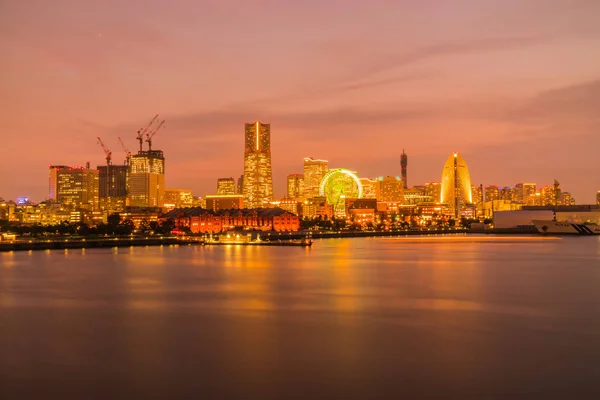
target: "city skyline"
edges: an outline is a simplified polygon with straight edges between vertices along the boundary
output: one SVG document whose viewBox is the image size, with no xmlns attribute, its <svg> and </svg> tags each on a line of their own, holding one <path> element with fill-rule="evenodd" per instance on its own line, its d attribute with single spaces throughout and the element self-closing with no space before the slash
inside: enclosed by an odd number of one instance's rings
<svg viewBox="0 0 600 400">
<path fill-rule="evenodd" d="M 242 122 L 260 120 L 272 123 L 273 179 L 276 199 L 285 195 L 287 175 L 300 170 L 303 157 L 325 158 L 334 167 L 348 167 L 365 177 L 400 175 L 399 156 L 404 147 L 410 156 L 410 185 L 439 180 L 439 171 L 449 153 L 458 152 L 468 160 L 473 184 L 550 183 L 555 177 L 581 203 L 593 203 L 600 184 L 600 162 L 594 152 L 600 145 L 597 109 L 600 102 L 600 55 L 590 50 L 600 45 L 600 29 L 596 22 L 600 4 L 588 1 L 562 1 L 498 2 L 472 0 L 453 5 L 374 2 L 359 4 L 323 3 L 284 4 L 264 1 L 222 5 L 180 1 L 177 8 L 149 0 L 141 18 L 139 6 L 114 2 L 11 3 L 0 17 L 0 42 L 8 61 L 2 65 L 4 126 L 0 197 L 27 196 L 41 202 L 46 196 L 47 164 L 103 165 L 103 155 L 94 138 L 101 135 L 117 160 L 122 159 L 116 137 L 121 136 L 130 149 L 135 149 L 135 130 L 156 111 L 169 118 L 169 130 L 157 134 L 156 143 L 170 161 L 165 187 L 186 187 L 199 194 L 213 193 L 216 177 L 241 175 L 239 127 Z M 269 15 L 269 22 L 249 31 L 246 26 L 258 15 Z M 313 20 L 315 29 L 308 33 L 304 28 L 306 18 Z"/>
</svg>

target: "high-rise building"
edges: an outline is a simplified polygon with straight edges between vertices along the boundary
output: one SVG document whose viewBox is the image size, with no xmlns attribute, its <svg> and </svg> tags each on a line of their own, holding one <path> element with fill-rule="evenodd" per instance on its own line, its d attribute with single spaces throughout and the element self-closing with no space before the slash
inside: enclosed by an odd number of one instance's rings
<svg viewBox="0 0 600 400">
<path fill-rule="evenodd" d="M 522 202 L 523 204 L 532 205 L 536 202 L 537 185 L 534 183 L 524 183 L 522 184 L 523 190 L 523 198 Z"/>
<path fill-rule="evenodd" d="M 539 204 L 535 204 L 537 205 L 546 206 L 555 205 L 555 194 L 554 187 L 551 185 L 546 185 L 539 190 L 540 197 L 539 200 Z"/>
<path fill-rule="evenodd" d="M 491 201 L 495 201 L 500 199 L 500 192 L 499 188 L 495 185 L 492 185 L 485 187 L 485 200 L 486 202 Z"/>
<path fill-rule="evenodd" d="M 457 218 L 464 205 L 473 203 L 472 198 L 470 174 L 466 163 L 462 156 L 456 153 L 448 157 L 443 169 L 442 176 L 442 184 L 440 202 L 448 205 L 453 215 Z"/>
<path fill-rule="evenodd" d="M 236 194 L 236 183 L 234 179 L 235 178 L 229 177 L 231 178 L 219 178 L 217 181 L 217 194 L 220 195 L 232 195 Z"/>
<path fill-rule="evenodd" d="M 425 184 L 425 190 L 424 194 L 429 197 L 430 197 L 432 202 L 438 202 L 440 198 L 441 194 L 441 183 L 439 182 L 431 182 Z"/>
<path fill-rule="evenodd" d="M 506 186 L 508 187 L 499 188 L 498 191 L 498 195 L 500 200 L 508 201 L 512 201 L 513 193 L 513 188 Z"/>
<path fill-rule="evenodd" d="M 324 160 L 313 159 L 312 157 L 304 158 L 304 190 L 303 197 L 310 198 L 319 196 L 319 188 L 322 178 L 326 175 L 329 170 L 328 165 L 328 161 Z"/>
<path fill-rule="evenodd" d="M 596 201 L 597 205 L 600 205 L 600 190 L 599 190 L 596 195 Z"/>
<path fill-rule="evenodd" d="M 512 196 L 512 202 L 522 204 L 524 204 L 525 201 L 524 196 L 524 184 L 522 183 L 516 183 L 513 189 Z"/>
<path fill-rule="evenodd" d="M 263 124 L 257 120 L 253 123 L 245 123 L 245 141 L 243 191 L 244 203 L 247 208 L 252 208 L 267 207 L 268 203 L 273 200 L 273 191 L 270 140 L 270 124 Z"/>
<path fill-rule="evenodd" d="M 103 165 L 97 167 L 99 175 L 99 203 L 100 209 L 109 211 L 118 212 L 123 211 L 126 205 L 126 201 L 128 192 L 128 183 L 129 167 L 126 165 Z"/>
<path fill-rule="evenodd" d="M 471 185 L 472 196 L 473 204 L 477 205 L 481 203 L 483 200 L 483 195 L 482 186 L 476 185 Z"/>
<path fill-rule="evenodd" d="M 177 189 L 173 188 L 171 189 L 165 189 L 164 194 L 164 207 L 169 209 L 170 208 L 187 208 L 192 207 L 194 202 L 194 198 L 191 190 L 183 189 Z"/>
<path fill-rule="evenodd" d="M 395 177 L 387 176 L 385 177 L 380 177 L 377 179 L 376 194 L 377 201 L 382 202 L 403 202 L 403 182 L 399 177 Z"/>
<path fill-rule="evenodd" d="M 401 157 L 401 178 L 403 182 L 403 188 L 406 189 L 408 188 L 407 181 L 407 172 L 408 158 L 403 149 Z"/>
<path fill-rule="evenodd" d="M 240 175 L 240 176 L 237 181 L 236 194 L 242 194 L 243 192 L 243 175 Z"/>
<path fill-rule="evenodd" d="M 303 183 L 304 179 L 303 174 L 291 174 L 287 176 L 287 190 L 286 199 L 298 199 L 302 197 L 303 191 Z"/>
<path fill-rule="evenodd" d="M 136 154 L 131 156 L 130 160 L 129 181 L 129 206 L 148 208 L 163 207 L 164 203 L 165 179 L 165 159 L 162 150 L 150 150 L 146 151 L 141 151 Z"/>
<path fill-rule="evenodd" d="M 58 165 L 49 165 L 49 200 L 57 200 L 57 176 L 59 171 L 64 170 L 68 170 L 70 166 Z"/>
<path fill-rule="evenodd" d="M 561 194 L 561 198 L 560 205 L 566 206 L 575 205 L 575 199 L 571 196 L 570 192 L 562 192 Z"/>
<path fill-rule="evenodd" d="M 98 206 L 99 197 L 98 194 L 99 187 L 98 170 L 81 167 L 70 167 L 70 168 L 57 170 L 56 175 L 56 200 L 65 205 L 77 208 L 85 208 L 91 210 L 95 210 Z"/>
<path fill-rule="evenodd" d="M 372 180 L 368 178 L 360 178 L 360 181 L 362 185 L 363 189 L 363 198 L 372 199 L 376 199 L 377 197 L 377 189 L 378 181 L 377 179 L 373 180 Z"/>
</svg>

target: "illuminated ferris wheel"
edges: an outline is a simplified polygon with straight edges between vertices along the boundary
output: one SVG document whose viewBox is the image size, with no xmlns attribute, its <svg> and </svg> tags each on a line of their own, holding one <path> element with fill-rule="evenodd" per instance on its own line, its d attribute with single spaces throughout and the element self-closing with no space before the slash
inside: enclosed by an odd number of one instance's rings
<svg viewBox="0 0 600 400">
<path fill-rule="evenodd" d="M 349 170 L 341 168 L 331 170 L 322 178 L 319 189 L 320 196 L 326 197 L 328 203 L 333 205 L 335 210 L 336 214 L 344 214 L 345 198 L 362 198 L 363 192 L 363 188 L 359 178 L 355 173 Z"/>
</svg>

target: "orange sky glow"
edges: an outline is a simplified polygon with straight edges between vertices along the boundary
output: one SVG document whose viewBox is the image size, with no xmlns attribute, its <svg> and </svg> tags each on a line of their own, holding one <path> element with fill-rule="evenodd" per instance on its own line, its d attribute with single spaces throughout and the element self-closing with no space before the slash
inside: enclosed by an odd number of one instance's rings
<svg viewBox="0 0 600 400">
<path fill-rule="evenodd" d="M 154 139 L 153 147 L 166 152 L 166 187 L 191 189 L 197 195 L 214 194 L 217 177 L 239 177 L 243 167 L 244 123 L 258 120 L 271 123 L 275 195 L 285 195 L 285 175 L 302 172 L 302 159 L 308 156 L 330 160 L 330 166 L 356 170 L 361 177 L 399 175 L 402 148 L 409 156 L 409 185 L 440 180 L 445 158 L 455 150 L 465 157 L 474 184 L 511 186 L 518 182 L 552 183 L 554 178 L 581 203 L 593 203 L 600 186 L 600 1 L 589 0 L 340 1 L 209 0 L 133 1 L 21 0 L 0 4 L 0 117 L 0 196 L 8 200 L 25 195 L 38 202 L 47 197 L 48 164 L 104 164 L 104 155 L 95 138 L 100 135 L 119 164 L 125 157 L 116 138 L 120 135 L 131 150 L 136 149 L 135 132 L 158 112 L 167 125 Z"/>
</svg>

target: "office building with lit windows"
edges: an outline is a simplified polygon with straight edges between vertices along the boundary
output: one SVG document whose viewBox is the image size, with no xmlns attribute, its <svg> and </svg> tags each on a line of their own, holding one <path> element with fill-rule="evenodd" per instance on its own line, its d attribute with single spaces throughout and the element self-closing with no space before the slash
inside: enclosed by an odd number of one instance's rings
<svg viewBox="0 0 600 400">
<path fill-rule="evenodd" d="M 378 180 L 376 179 L 373 180 L 368 178 L 360 178 L 360 181 L 363 188 L 363 198 L 373 199 L 377 199 L 377 194 Z"/>
<path fill-rule="evenodd" d="M 220 195 L 232 195 L 236 194 L 236 182 L 234 178 L 230 177 L 231 178 L 219 178 L 217 181 L 217 194 Z"/>
<path fill-rule="evenodd" d="M 445 163 L 442 174 L 440 203 L 448 205 L 451 212 L 455 217 L 459 216 L 464 206 L 473 203 L 471 188 L 471 181 L 469 172 L 465 159 L 457 153 L 454 153 L 448 157 Z"/>
<path fill-rule="evenodd" d="M 79 166 L 77 167 L 70 167 L 66 169 L 59 169 L 56 174 L 56 200 L 64 205 L 76 208 L 82 208 L 92 210 L 98 209 L 99 195 L 99 178 L 97 170 Z"/>
<path fill-rule="evenodd" d="M 304 190 L 303 197 L 310 198 L 319 196 L 319 187 L 322 180 L 329 170 L 327 160 L 323 160 L 313 159 L 312 157 L 304 158 Z"/>
<path fill-rule="evenodd" d="M 163 207 L 164 203 L 165 179 L 165 159 L 162 150 L 150 150 L 146 151 L 141 151 L 136 154 L 131 156 L 130 160 L 129 179 L 129 205 L 133 207 L 150 208 Z"/>
<path fill-rule="evenodd" d="M 403 181 L 398 177 L 387 176 L 377 178 L 376 195 L 377 201 L 382 202 L 402 202 L 404 197 L 403 194 L 403 188 L 404 190 Z"/>
<path fill-rule="evenodd" d="M 492 185 L 485 187 L 485 201 L 491 201 L 500 200 L 500 193 L 499 188 L 495 185 Z"/>
<path fill-rule="evenodd" d="M 254 208 L 267 207 L 268 203 L 273 200 L 273 192 L 271 154 L 270 144 L 271 142 L 270 124 L 264 124 L 256 120 L 254 123 L 245 123 L 245 130 L 244 168 L 243 181 L 243 187 L 242 194 L 244 199 L 244 203 L 247 208 Z"/>
<path fill-rule="evenodd" d="M 522 204 L 531 204 L 535 202 L 537 190 L 537 185 L 534 183 L 524 183 L 522 184 L 523 190 L 523 197 Z"/>
<path fill-rule="evenodd" d="M 287 176 L 287 190 L 286 199 L 298 199 L 302 197 L 303 193 L 303 182 L 304 178 L 302 174 L 291 174 Z"/>
<path fill-rule="evenodd" d="M 99 205 L 101 210 L 116 212 L 119 212 L 124 210 L 126 206 L 126 202 L 128 191 L 128 185 L 129 167 L 126 165 L 103 165 L 97 167 L 99 176 Z"/>
<path fill-rule="evenodd" d="M 57 200 L 57 193 L 58 189 L 57 187 L 58 183 L 58 179 L 57 179 L 59 171 L 64 170 L 69 170 L 70 166 L 60 165 L 49 165 L 49 195 L 48 199 L 53 200 Z"/>
<path fill-rule="evenodd" d="M 165 189 L 164 196 L 164 207 L 168 209 L 192 207 L 194 202 L 194 198 L 191 190 L 171 188 L 172 189 Z"/>
</svg>

